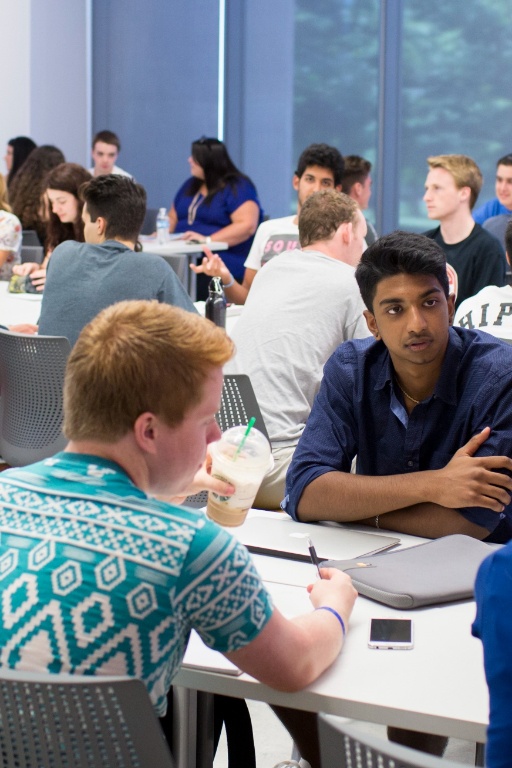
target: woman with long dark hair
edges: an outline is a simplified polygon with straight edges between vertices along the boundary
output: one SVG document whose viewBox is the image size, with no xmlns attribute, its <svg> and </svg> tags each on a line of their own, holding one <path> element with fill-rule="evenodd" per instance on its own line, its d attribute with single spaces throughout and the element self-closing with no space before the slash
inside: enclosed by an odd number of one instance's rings
<svg viewBox="0 0 512 768">
<path fill-rule="evenodd" d="M 43 145 L 33 150 L 19 170 L 9 190 L 10 203 L 14 213 L 20 220 L 24 229 L 35 230 L 43 246 L 45 245 L 46 229 L 48 214 L 44 193 L 45 189 L 45 182 L 48 172 L 61 163 L 65 162 L 65 157 L 59 149 L 50 145 Z"/>
<path fill-rule="evenodd" d="M 79 196 L 79 190 L 82 184 L 92 179 L 91 174 L 83 167 L 74 163 L 61 163 L 48 173 L 43 184 L 49 207 L 45 238 L 45 257 L 42 264 L 27 262 L 14 268 L 14 273 L 21 275 L 31 275 L 33 283 L 39 290 L 43 290 L 46 276 L 46 265 L 55 247 L 66 240 L 75 240 L 79 242 L 84 242 L 84 225 L 82 219 L 83 202 Z"/>
<path fill-rule="evenodd" d="M 4 158 L 8 174 L 7 177 L 7 188 L 9 189 L 18 171 L 30 154 L 37 146 L 31 138 L 23 136 L 19 136 L 8 141 L 6 150 L 6 154 Z"/>
<path fill-rule="evenodd" d="M 223 142 L 215 138 L 204 137 L 192 143 L 191 155 L 188 160 L 192 176 L 178 190 L 170 211 L 170 232 L 183 233 L 184 240 L 197 240 L 207 244 L 213 240 L 228 242 L 229 248 L 221 255 L 234 279 L 242 281 L 244 272 L 244 262 L 250 249 L 254 233 L 264 217 L 254 183 L 234 165 Z M 201 299 L 205 297 L 204 287 L 198 294 Z M 199 274 L 207 283 L 210 279 Z"/>
<path fill-rule="evenodd" d="M 46 178 L 45 185 L 50 207 L 50 211 L 47 225 L 46 246 L 47 254 L 54 250 L 56 246 L 67 240 L 73 240 L 84 243 L 84 225 L 82 219 L 83 202 L 79 196 L 79 190 L 82 184 L 92 179 L 91 174 L 83 167 L 74 163 L 62 163 L 52 170 Z"/>
</svg>

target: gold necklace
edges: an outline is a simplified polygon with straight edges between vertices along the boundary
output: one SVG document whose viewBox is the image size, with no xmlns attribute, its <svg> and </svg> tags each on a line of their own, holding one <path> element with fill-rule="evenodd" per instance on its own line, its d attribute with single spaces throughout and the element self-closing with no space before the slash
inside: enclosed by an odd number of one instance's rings
<svg viewBox="0 0 512 768">
<path fill-rule="evenodd" d="M 395 379 L 398 386 L 401 391 L 408 399 L 416 404 L 420 404 L 422 402 L 421 401 L 414 398 L 410 395 L 402 388 L 397 379 Z"/>
</svg>

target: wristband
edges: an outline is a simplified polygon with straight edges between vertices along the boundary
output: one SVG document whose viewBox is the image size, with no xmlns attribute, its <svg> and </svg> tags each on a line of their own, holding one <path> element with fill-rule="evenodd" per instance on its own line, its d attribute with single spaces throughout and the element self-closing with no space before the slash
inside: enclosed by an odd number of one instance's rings
<svg viewBox="0 0 512 768">
<path fill-rule="evenodd" d="M 336 617 L 340 624 L 342 630 L 343 636 L 345 639 L 346 633 L 346 628 L 343 620 L 339 613 L 336 610 L 329 606 L 321 606 L 315 609 L 318 610 L 326 610 L 330 612 Z"/>
<path fill-rule="evenodd" d="M 222 283 L 222 288 L 224 289 L 229 288 L 233 286 L 235 282 L 235 278 L 230 274 L 231 279 L 229 283 L 226 284 Z"/>
<path fill-rule="evenodd" d="M 207 236 L 205 239 L 205 243 L 208 244 L 209 244 L 213 241 L 212 240 L 211 236 Z"/>
</svg>

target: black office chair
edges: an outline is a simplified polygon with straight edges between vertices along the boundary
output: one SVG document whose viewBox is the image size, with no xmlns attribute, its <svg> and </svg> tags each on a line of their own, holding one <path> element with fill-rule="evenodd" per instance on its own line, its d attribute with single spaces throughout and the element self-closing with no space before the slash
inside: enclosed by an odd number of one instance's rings
<svg viewBox="0 0 512 768">
<path fill-rule="evenodd" d="M 360 728 L 333 716 L 320 714 L 318 719 L 321 760 L 321 768 L 352 768 L 357 765 L 366 768 L 461 768 L 459 763 L 426 754 L 362 732 Z"/>
<path fill-rule="evenodd" d="M 22 244 L 20 256 L 21 258 L 21 263 L 31 262 L 41 264 L 43 260 L 44 254 L 44 248 L 40 245 L 28 245 Z"/>
<path fill-rule="evenodd" d="M 37 233 L 35 230 L 22 230 L 22 246 L 34 247 L 38 246 L 41 247 L 42 245 Z"/>
<path fill-rule="evenodd" d="M 63 386 L 65 366 L 71 345 L 66 337 L 34 336 L 0 330 L 0 455 L 9 466 L 23 466 L 51 456 L 65 447 L 66 441 L 61 430 L 63 415 Z"/>
<path fill-rule="evenodd" d="M 1 669 L 0 674 L 0 768 L 33 768 L 38 765 L 42 768 L 97 766 L 114 766 L 121 768 L 174 768 L 171 755 L 145 686 L 140 680 L 126 678 L 41 674 Z"/>
<path fill-rule="evenodd" d="M 246 425 L 253 416 L 256 420 L 254 426 L 271 442 L 249 377 L 244 374 L 224 375 L 224 381 L 221 399 L 221 407 L 216 415 L 216 419 L 221 431 L 224 432 L 235 426 Z M 196 508 L 200 508 L 206 505 L 208 495 L 206 490 L 189 497 L 185 500 L 184 505 Z"/>
<path fill-rule="evenodd" d="M 145 217 L 141 229 L 140 234 L 146 235 L 150 235 L 156 232 L 156 221 L 159 209 L 153 208 L 147 208 L 145 213 Z"/>
</svg>

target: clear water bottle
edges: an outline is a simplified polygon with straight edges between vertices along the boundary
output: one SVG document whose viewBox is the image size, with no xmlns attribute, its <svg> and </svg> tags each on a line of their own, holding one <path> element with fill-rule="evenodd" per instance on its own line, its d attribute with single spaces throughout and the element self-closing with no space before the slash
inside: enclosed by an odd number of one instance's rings
<svg viewBox="0 0 512 768">
<path fill-rule="evenodd" d="M 167 242 L 169 238 L 169 218 L 167 215 L 165 208 L 160 208 L 158 213 L 156 222 L 157 236 L 157 244 L 163 244 Z"/>
<path fill-rule="evenodd" d="M 205 317 L 213 322 L 218 326 L 226 328 L 226 299 L 220 277 L 212 277 L 208 286 L 209 295 L 205 303 Z"/>
</svg>

